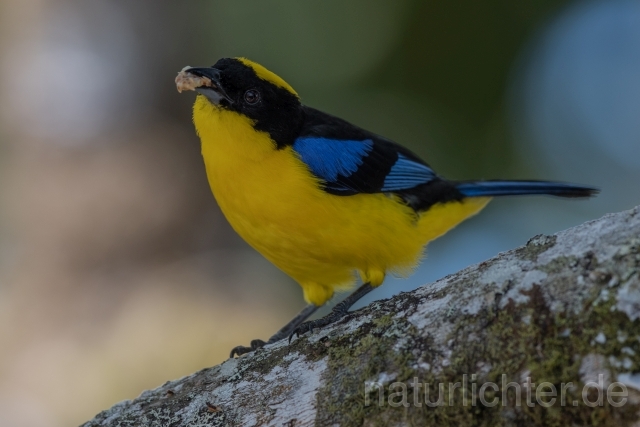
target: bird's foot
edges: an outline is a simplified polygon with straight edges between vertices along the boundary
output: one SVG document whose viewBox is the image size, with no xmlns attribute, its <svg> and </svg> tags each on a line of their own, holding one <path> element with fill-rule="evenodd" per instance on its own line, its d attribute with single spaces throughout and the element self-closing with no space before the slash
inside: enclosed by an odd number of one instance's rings
<svg viewBox="0 0 640 427">
<path fill-rule="evenodd" d="M 338 304 L 329 314 L 319 319 L 308 321 L 303 323 L 294 330 L 289 336 L 289 344 L 296 335 L 300 336 L 307 332 L 313 332 L 314 329 L 323 327 L 333 323 L 341 319 L 347 315 L 349 307 L 345 305 Z"/>
<path fill-rule="evenodd" d="M 239 356 L 252 352 L 266 345 L 268 342 L 259 339 L 251 340 L 250 347 L 242 346 L 238 346 L 233 348 L 230 353 L 230 358 L 234 358 L 236 355 Z"/>
<path fill-rule="evenodd" d="M 289 336 L 289 344 L 293 337 L 297 335 L 299 336 L 316 328 L 320 328 L 335 322 L 343 318 L 348 312 L 351 306 L 361 298 L 372 290 L 374 289 L 370 283 L 365 283 L 341 302 L 335 306 L 331 312 L 326 316 L 320 319 L 304 322 L 294 329 Z"/>
<path fill-rule="evenodd" d="M 234 358 L 235 355 L 240 356 L 254 351 L 268 344 L 272 344 L 290 336 L 291 331 L 295 329 L 318 309 L 319 307 L 312 304 L 309 304 L 289 322 L 277 332 L 266 342 L 262 340 L 258 339 L 251 341 L 250 347 L 238 346 L 232 349 L 230 354 L 230 358 Z"/>
</svg>

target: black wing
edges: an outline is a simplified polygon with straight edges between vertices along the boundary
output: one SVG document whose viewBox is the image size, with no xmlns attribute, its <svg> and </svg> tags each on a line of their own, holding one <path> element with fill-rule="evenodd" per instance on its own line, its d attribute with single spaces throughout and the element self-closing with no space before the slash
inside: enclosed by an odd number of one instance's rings
<svg viewBox="0 0 640 427">
<path fill-rule="evenodd" d="M 410 189 L 438 178 L 430 167 L 407 149 L 340 119 L 305 106 L 306 120 L 300 135 L 293 144 L 293 148 L 316 176 L 324 181 L 324 188 L 327 192 L 338 195 L 350 195 L 361 193 L 394 192 Z"/>
</svg>

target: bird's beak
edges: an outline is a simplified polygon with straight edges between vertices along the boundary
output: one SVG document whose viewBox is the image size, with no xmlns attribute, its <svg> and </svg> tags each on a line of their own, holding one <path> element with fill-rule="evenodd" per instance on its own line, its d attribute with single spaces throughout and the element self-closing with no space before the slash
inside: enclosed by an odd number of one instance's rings
<svg viewBox="0 0 640 427">
<path fill-rule="evenodd" d="M 206 68 L 189 67 L 180 72 L 197 77 L 200 84 L 192 88 L 192 89 L 208 98 L 213 104 L 218 105 L 224 100 L 230 104 L 234 101 L 228 96 L 220 82 L 220 70 L 212 67 Z"/>
</svg>

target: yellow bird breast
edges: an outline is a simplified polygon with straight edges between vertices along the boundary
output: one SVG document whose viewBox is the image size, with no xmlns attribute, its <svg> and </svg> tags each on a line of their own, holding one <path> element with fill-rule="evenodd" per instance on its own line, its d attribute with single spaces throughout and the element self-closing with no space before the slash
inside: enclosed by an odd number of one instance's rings
<svg viewBox="0 0 640 427">
<path fill-rule="evenodd" d="M 321 189 L 318 181 L 290 147 L 278 150 L 267 133 L 256 131 L 248 118 L 234 112 L 215 107 L 202 96 L 198 96 L 194 108 L 194 122 L 202 143 L 202 152 L 211 189 L 222 211 L 235 231 L 264 256 L 301 285 L 306 301 L 321 306 L 338 290 L 346 290 L 354 285 L 356 272 L 365 280 L 376 286 L 381 284 L 387 271 L 406 275 L 419 261 L 426 243 L 444 233 L 466 218 L 480 211 L 488 203 L 489 198 L 477 198 L 437 205 L 419 215 L 392 195 L 380 194 L 362 194 L 350 196 L 331 195 Z"/>
</svg>

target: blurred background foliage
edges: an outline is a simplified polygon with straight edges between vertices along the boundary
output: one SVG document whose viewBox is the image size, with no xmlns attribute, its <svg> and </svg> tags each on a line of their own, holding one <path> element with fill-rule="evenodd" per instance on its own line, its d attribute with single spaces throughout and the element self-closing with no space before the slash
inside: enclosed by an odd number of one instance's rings
<svg viewBox="0 0 640 427">
<path fill-rule="evenodd" d="M 232 346 L 267 337 L 303 306 L 300 288 L 243 243 L 228 226 L 210 195 L 190 117 L 193 94 L 177 94 L 172 78 L 185 65 L 211 65 L 221 56 L 248 56 L 278 73 L 298 89 L 305 103 L 343 117 L 410 147 L 447 178 L 545 178 L 599 185 L 604 191 L 595 201 L 571 202 L 542 198 L 502 200 L 430 246 L 430 255 L 410 280 L 389 279 L 369 300 L 408 290 L 523 243 L 534 234 L 554 232 L 604 214 L 638 205 L 640 196 L 640 3 L 629 0 L 574 2 L 558 0 L 486 1 L 409 0 L 247 1 L 2 0 L 0 10 L 0 426 L 58 426 L 78 424 L 104 408 L 165 381 L 223 361 Z"/>
</svg>

